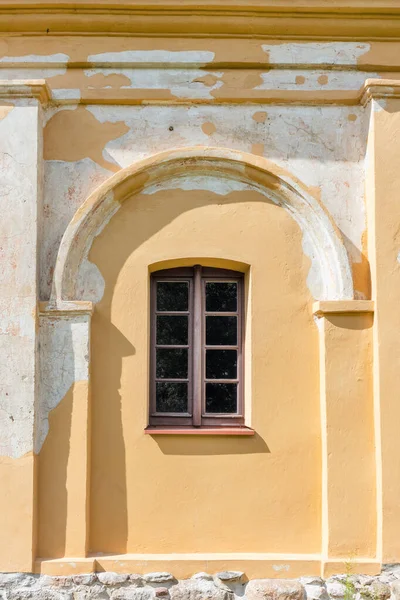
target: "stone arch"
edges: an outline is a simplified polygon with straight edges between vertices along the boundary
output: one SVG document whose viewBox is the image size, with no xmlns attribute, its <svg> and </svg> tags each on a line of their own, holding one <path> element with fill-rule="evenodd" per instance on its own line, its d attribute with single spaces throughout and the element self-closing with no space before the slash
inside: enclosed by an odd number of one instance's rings
<svg viewBox="0 0 400 600">
<path fill-rule="evenodd" d="M 126 199 L 157 183 L 191 173 L 206 174 L 231 179 L 245 183 L 266 194 L 276 203 L 286 208 L 307 235 L 320 272 L 322 290 L 319 299 L 353 299 L 354 293 L 350 262 L 340 233 L 326 210 L 310 192 L 304 184 L 292 175 L 265 158 L 231 149 L 195 146 L 162 152 L 128 166 L 111 177 L 92 193 L 77 211 L 66 229 L 59 248 L 54 274 L 50 304 L 55 306 L 64 301 L 76 301 L 76 287 L 80 266 L 87 256 L 94 239 L 104 228 Z"/>
</svg>

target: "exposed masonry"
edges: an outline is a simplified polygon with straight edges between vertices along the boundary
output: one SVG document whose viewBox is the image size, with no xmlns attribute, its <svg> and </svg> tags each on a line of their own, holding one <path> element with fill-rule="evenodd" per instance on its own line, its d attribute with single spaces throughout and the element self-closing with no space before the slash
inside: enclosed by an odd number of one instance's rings
<svg viewBox="0 0 400 600">
<path fill-rule="evenodd" d="M 177 581 L 172 574 L 164 572 L 150 573 L 145 575 L 104 572 L 67 576 L 52 576 L 20 573 L 0 574 L 0 596 L 5 600 L 90 600 L 94 599 L 129 600 L 152 600 L 158 598 L 166 600 L 235 600 L 240 597 L 246 600 L 390 600 L 398 600 L 400 596 L 400 565 L 386 565 L 379 576 L 352 575 L 350 563 L 348 573 L 335 575 L 325 580 L 317 576 L 303 577 L 296 579 L 254 579 L 249 581 L 244 572 L 234 571 L 220 572 L 214 575 L 199 572 L 189 579 Z"/>
</svg>

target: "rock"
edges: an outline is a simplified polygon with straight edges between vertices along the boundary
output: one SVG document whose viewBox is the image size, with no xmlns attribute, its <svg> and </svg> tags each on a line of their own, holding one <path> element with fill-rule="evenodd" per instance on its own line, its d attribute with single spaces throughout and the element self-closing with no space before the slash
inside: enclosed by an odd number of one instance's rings
<svg viewBox="0 0 400 600">
<path fill-rule="evenodd" d="M 224 571 L 216 574 L 217 578 L 224 582 L 239 582 L 242 578 L 244 576 L 244 572 L 240 571 Z"/>
<path fill-rule="evenodd" d="M 195 574 L 190 578 L 193 579 L 203 579 L 209 581 L 213 581 L 213 576 L 204 572 L 200 572 Z"/>
<path fill-rule="evenodd" d="M 110 596 L 111 600 L 152 600 L 154 597 L 154 589 L 149 587 L 127 586 L 129 587 L 123 587 L 113 590 Z"/>
<path fill-rule="evenodd" d="M 141 575 L 137 574 L 130 574 L 129 576 L 129 580 L 132 585 L 136 585 L 138 587 L 142 587 L 144 584 L 143 578 Z"/>
<path fill-rule="evenodd" d="M 331 581 L 333 582 L 328 582 L 326 587 L 327 591 L 328 594 L 330 598 L 337 599 L 339 600 L 345 597 L 348 593 L 346 586 L 342 583 L 338 581 Z"/>
<path fill-rule="evenodd" d="M 34 587 L 19 587 L 12 589 L 9 593 L 8 598 L 12 600 L 74 600 L 71 592 L 62 591 L 58 590 L 54 590 L 50 588 L 32 586 Z"/>
<path fill-rule="evenodd" d="M 153 572 L 155 573 L 150 573 L 143 576 L 144 581 L 148 583 L 161 583 L 172 582 L 176 581 L 174 577 L 171 573 L 165 572 Z"/>
<path fill-rule="evenodd" d="M 392 595 L 394 599 L 395 600 L 400 600 L 400 582 L 399 580 L 395 580 L 397 581 L 392 582 L 390 586 L 391 587 Z"/>
<path fill-rule="evenodd" d="M 305 591 L 303 586 L 298 580 L 272 579 L 256 579 L 249 582 L 246 588 L 246 594 L 247 600 L 305 600 Z"/>
<path fill-rule="evenodd" d="M 388 600 L 391 595 L 391 589 L 389 585 L 378 581 L 374 581 L 370 586 L 362 586 L 359 591 L 360 597 L 374 600 Z"/>
<path fill-rule="evenodd" d="M 113 572 L 101 572 L 97 574 L 98 580 L 103 584 L 108 586 L 112 586 L 119 585 L 126 582 L 128 579 L 128 574 L 121 574 Z"/>
<path fill-rule="evenodd" d="M 329 600 L 329 596 L 325 585 L 317 584 L 319 585 L 311 584 L 309 585 L 304 585 L 307 600 Z"/>
<path fill-rule="evenodd" d="M 74 600 L 109 600 L 109 595 L 103 585 L 94 583 L 96 584 L 88 586 L 84 585 L 80 585 L 73 590 L 73 594 Z"/>
<path fill-rule="evenodd" d="M 167 588 L 163 587 L 159 587 L 155 589 L 155 594 L 156 598 L 169 598 L 169 591 Z"/>
<path fill-rule="evenodd" d="M 317 576 L 309 576 L 307 577 L 300 577 L 299 580 L 302 585 L 313 585 L 324 586 L 325 582 L 321 577 Z"/>
<path fill-rule="evenodd" d="M 94 573 L 90 573 L 88 574 L 73 575 L 72 579 L 75 585 L 93 585 L 97 580 L 97 575 Z"/>
<path fill-rule="evenodd" d="M 32 575 L 24 573 L 0 573 L 0 589 L 4 587 L 9 587 L 13 585 L 19 585 L 22 587 L 28 587 L 35 584 L 38 578 Z"/>
<path fill-rule="evenodd" d="M 42 587 L 70 587 L 73 583 L 73 577 L 67 576 L 48 576 L 46 575 L 39 578 L 36 582 Z"/>
<path fill-rule="evenodd" d="M 172 600 L 233 600 L 234 596 L 232 592 L 229 590 L 218 587 L 213 582 L 203 578 L 199 578 L 181 581 L 176 585 L 172 586 L 170 589 L 170 595 Z"/>
</svg>

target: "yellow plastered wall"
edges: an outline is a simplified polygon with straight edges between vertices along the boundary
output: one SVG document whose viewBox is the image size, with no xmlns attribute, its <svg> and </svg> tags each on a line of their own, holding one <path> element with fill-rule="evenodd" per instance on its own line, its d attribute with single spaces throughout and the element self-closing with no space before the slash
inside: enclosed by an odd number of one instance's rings
<svg viewBox="0 0 400 600">
<path fill-rule="evenodd" d="M 312 299 L 306 283 L 311 262 L 302 251 L 302 231 L 288 213 L 255 191 L 236 191 L 222 196 L 209 191 L 175 189 L 140 195 L 127 201 L 95 241 L 88 259 L 98 267 L 105 281 L 105 296 L 96 306 L 92 324 L 92 422 L 90 531 L 89 548 L 90 552 L 125 553 L 226 552 L 320 552 L 321 459 L 318 384 L 318 335 L 310 309 Z M 251 424 L 256 430 L 255 438 L 173 437 L 156 438 L 144 434 L 148 411 L 149 301 L 149 271 L 154 263 L 169 264 L 162 261 L 188 262 L 203 257 L 203 264 L 216 264 L 217 258 L 249 265 L 247 276 L 246 335 L 246 404 L 251 407 Z"/>
</svg>

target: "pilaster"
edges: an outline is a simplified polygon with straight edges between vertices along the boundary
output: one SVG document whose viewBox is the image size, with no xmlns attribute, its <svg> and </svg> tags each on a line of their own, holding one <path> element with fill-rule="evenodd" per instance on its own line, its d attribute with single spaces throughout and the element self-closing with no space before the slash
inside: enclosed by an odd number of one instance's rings
<svg viewBox="0 0 400 600">
<path fill-rule="evenodd" d="M 315 303 L 314 308 L 320 335 L 320 395 L 322 458 L 322 576 L 328 576 L 334 572 L 343 572 L 343 561 L 352 560 L 355 569 L 364 572 L 375 572 L 379 567 L 376 560 L 376 508 L 375 485 L 374 421 L 372 386 L 372 342 L 373 305 L 371 301 L 350 300 L 346 301 L 325 301 Z"/>
<path fill-rule="evenodd" d="M 400 263 L 400 204 L 399 200 L 400 178 L 400 83 L 395 80 L 368 80 L 365 85 L 363 100 L 370 110 L 370 122 L 366 166 L 366 191 L 368 222 L 368 251 L 371 268 L 372 293 L 375 300 L 375 314 L 373 332 L 374 356 L 374 386 L 378 479 L 377 483 L 379 527 L 378 552 L 384 563 L 398 562 L 400 558 L 400 523 L 398 517 L 400 490 L 400 438 L 399 433 L 400 411 Z"/>
<path fill-rule="evenodd" d="M 0 548 L 0 562 L 3 571 L 31 571 L 35 544 L 35 504 L 36 466 L 33 448 L 37 391 L 37 353 L 38 250 L 42 201 L 42 104 L 48 100 L 48 91 L 44 81 L 0 81 L 0 246 L 1 258 L 0 281 L 0 357 L 0 460 L 0 529 L 3 542 Z"/>
<path fill-rule="evenodd" d="M 35 448 L 38 456 L 39 471 L 38 476 L 38 534 L 37 557 L 51 556 L 84 558 L 88 551 L 90 471 L 90 388 L 89 379 L 90 357 L 90 330 L 92 307 L 91 302 L 64 302 L 56 306 L 40 303 L 41 390 Z"/>
</svg>

